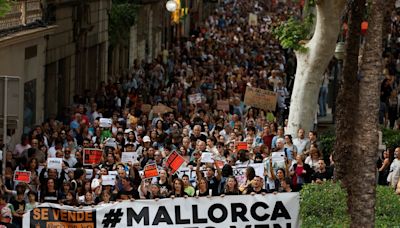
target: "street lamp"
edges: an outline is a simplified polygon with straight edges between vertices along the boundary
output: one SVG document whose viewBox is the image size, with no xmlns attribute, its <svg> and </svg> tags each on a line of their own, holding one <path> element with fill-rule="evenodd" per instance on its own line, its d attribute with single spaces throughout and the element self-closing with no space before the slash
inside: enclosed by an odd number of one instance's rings
<svg viewBox="0 0 400 228">
<path fill-rule="evenodd" d="M 178 6 L 175 0 L 170 0 L 166 2 L 166 7 L 167 11 L 171 12 L 171 13 L 176 11 L 176 10 Z"/>
<path fill-rule="evenodd" d="M 338 92 L 338 84 L 341 77 L 343 61 L 345 57 L 345 42 L 337 42 L 334 55 L 337 60 L 338 60 L 337 63 L 335 72 L 334 76 L 333 89 L 333 97 L 334 99 L 332 109 L 332 113 L 333 123 L 335 123 L 336 111 L 336 99 Z"/>
</svg>

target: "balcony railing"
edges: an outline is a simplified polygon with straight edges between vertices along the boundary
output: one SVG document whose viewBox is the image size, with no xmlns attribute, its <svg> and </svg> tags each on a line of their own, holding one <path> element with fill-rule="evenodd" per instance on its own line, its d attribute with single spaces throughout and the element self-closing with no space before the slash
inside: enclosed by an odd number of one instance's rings
<svg viewBox="0 0 400 228">
<path fill-rule="evenodd" d="M 11 3 L 11 10 L 2 17 L 0 17 L 0 31 L 14 28 L 26 25 L 38 20 L 42 19 L 42 11 L 40 3 L 40 0 L 21 0 Z"/>
</svg>

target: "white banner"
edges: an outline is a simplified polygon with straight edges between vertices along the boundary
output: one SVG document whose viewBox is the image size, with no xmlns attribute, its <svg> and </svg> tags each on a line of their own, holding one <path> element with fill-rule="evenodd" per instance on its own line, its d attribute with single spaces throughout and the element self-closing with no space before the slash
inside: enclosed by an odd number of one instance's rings
<svg viewBox="0 0 400 228">
<path fill-rule="evenodd" d="M 299 193 L 278 193 L 279 194 L 255 195 L 245 195 L 218 197 L 182 198 L 154 200 L 138 200 L 134 202 L 129 201 L 92 207 L 85 207 L 81 209 L 68 206 L 63 206 L 45 203 L 25 214 L 23 220 L 23 227 L 68 227 L 81 228 L 85 227 L 89 228 L 100 227 L 152 227 L 165 228 L 172 227 L 176 228 L 193 227 L 227 227 L 231 228 L 238 227 L 276 227 L 295 228 L 299 227 Z"/>
</svg>

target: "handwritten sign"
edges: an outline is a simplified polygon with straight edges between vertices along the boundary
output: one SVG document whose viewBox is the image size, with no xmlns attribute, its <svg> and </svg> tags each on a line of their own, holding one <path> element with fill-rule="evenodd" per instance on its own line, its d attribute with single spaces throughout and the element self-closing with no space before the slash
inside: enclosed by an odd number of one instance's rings
<svg viewBox="0 0 400 228">
<path fill-rule="evenodd" d="M 166 166 L 171 169 L 171 170 L 174 174 L 182 165 L 185 161 L 186 160 L 175 151 L 173 151 L 169 156 L 166 162 Z"/>
<path fill-rule="evenodd" d="M 115 184 L 116 176 L 112 175 L 102 175 L 102 184 L 103 186 L 108 185 L 114 186 Z"/>
<path fill-rule="evenodd" d="M 60 170 L 62 169 L 62 165 L 63 161 L 62 158 L 48 158 L 47 161 L 47 168 L 50 169 L 55 169 Z"/>
<path fill-rule="evenodd" d="M 203 152 L 201 156 L 201 162 L 206 163 L 214 163 L 213 154 L 214 153 L 207 152 Z"/>
<path fill-rule="evenodd" d="M 202 102 L 201 94 L 199 93 L 195 93 L 197 94 L 192 94 L 188 96 L 189 100 L 190 103 L 193 104 L 197 104 Z"/>
<path fill-rule="evenodd" d="M 112 123 L 112 119 L 108 118 L 100 118 L 99 122 L 99 126 L 103 128 L 107 128 L 111 127 Z"/>
<path fill-rule="evenodd" d="M 247 87 L 246 90 L 244 101 L 245 105 L 251 106 L 265 110 L 275 111 L 277 99 L 276 93 L 275 93 L 271 91 L 260 89 L 259 88 Z"/>
<path fill-rule="evenodd" d="M 90 149 L 86 148 L 84 149 L 83 150 L 83 156 L 84 154 L 83 161 L 84 165 L 96 165 L 100 163 L 102 158 L 103 152 L 102 150 L 96 149 Z"/>
<path fill-rule="evenodd" d="M 137 161 L 137 158 L 138 156 L 136 152 L 123 152 L 121 155 L 121 161 L 122 163 L 126 163 L 130 162 L 132 163 Z"/>
<path fill-rule="evenodd" d="M 159 174 L 157 166 L 157 164 L 149 164 L 145 166 L 143 171 L 143 175 L 144 179 L 148 179 L 150 178 L 157 177 Z"/>
<path fill-rule="evenodd" d="M 217 100 L 217 110 L 228 111 L 229 111 L 229 100 Z"/>
<path fill-rule="evenodd" d="M 31 176 L 31 172 L 29 171 L 15 171 L 14 174 L 14 181 L 22 182 L 27 183 L 29 184 L 30 182 Z"/>
</svg>

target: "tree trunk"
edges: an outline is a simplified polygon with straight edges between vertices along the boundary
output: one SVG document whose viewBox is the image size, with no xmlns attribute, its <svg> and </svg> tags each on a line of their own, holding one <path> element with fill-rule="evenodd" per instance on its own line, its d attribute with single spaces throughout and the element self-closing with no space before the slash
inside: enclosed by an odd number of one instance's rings
<svg viewBox="0 0 400 228">
<path fill-rule="evenodd" d="M 334 158 L 335 164 L 335 178 L 341 180 L 346 187 L 347 185 L 347 179 L 344 178 L 349 171 L 348 163 L 351 159 L 351 154 L 354 149 L 353 141 L 352 137 L 354 129 L 353 124 L 356 118 L 359 118 L 355 115 L 359 101 L 359 91 L 358 70 L 359 63 L 358 61 L 360 44 L 361 30 L 361 24 L 363 19 L 363 15 L 366 9 L 365 4 L 366 0 L 355 0 L 348 5 L 349 12 L 348 19 L 348 30 L 346 40 L 345 60 L 342 73 L 342 81 L 341 81 L 338 95 L 336 99 L 336 137 Z"/>
<path fill-rule="evenodd" d="M 382 35 L 383 13 L 383 0 L 373 0 L 369 22 L 369 27 L 363 52 L 363 56 L 359 75 L 358 72 L 358 67 L 360 26 L 365 8 L 365 0 L 355 0 L 350 7 L 349 28 L 349 32 L 347 38 L 346 59 L 343 71 L 343 82 L 337 100 L 337 107 L 336 138 L 334 159 L 335 161 L 335 175 L 337 179 L 342 180 L 348 194 L 348 199 L 347 203 L 351 220 L 351 227 L 373 227 L 375 219 L 375 207 L 376 168 L 375 164 L 378 150 L 378 122 L 379 100 L 379 80 L 382 69 Z"/>
<path fill-rule="evenodd" d="M 298 128 L 303 128 L 307 131 L 312 130 L 317 108 L 318 94 L 320 86 L 322 82 L 323 74 L 331 59 L 334 53 L 336 42 L 340 28 L 340 17 L 345 5 L 346 0 L 316 0 L 317 21 L 315 31 L 312 39 L 305 45 L 308 49 L 307 53 L 296 52 L 297 62 L 297 67 L 294 86 L 291 100 L 291 104 L 289 116 L 288 133 L 293 135 L 297 132 Z"/>
<path fill-rule="evenodd" d="M 369 20 L 369 27 L 362 59 L 359 97 L 359 105 L 357 108 L 357 118 L 355 118 L 354 133 L 354 150 L 352 154 L 352 160 L 350 168 L 351 172 L 347 172 L 349 182 L 348 189 L 348 197 L 351 198 L 351 207 L 349 207 L 351 218 L 351 227 L 374 227 L 375 217 L 376 168 L 376 163 L 378 148 L 378 120 L 380 89 L 380 78 L 382 71 L 382 29 L 384 13 L 384 0 L 372 0 L 371 12 Z"/>
</svg>

